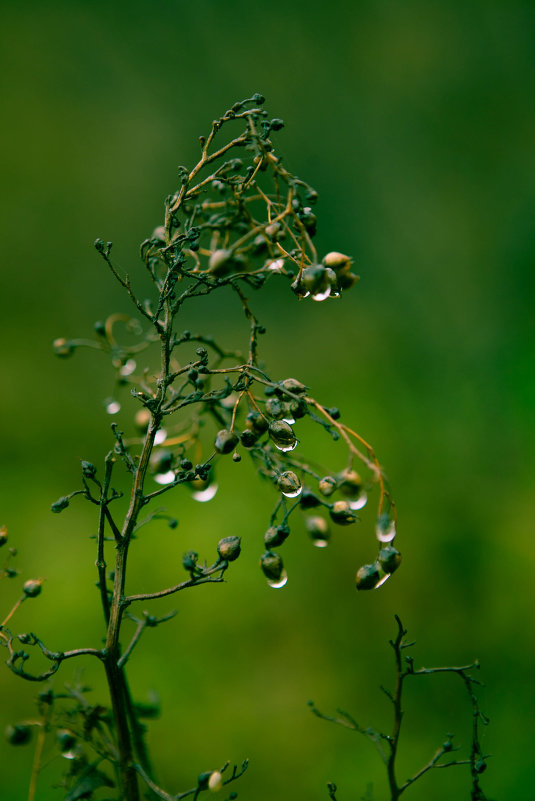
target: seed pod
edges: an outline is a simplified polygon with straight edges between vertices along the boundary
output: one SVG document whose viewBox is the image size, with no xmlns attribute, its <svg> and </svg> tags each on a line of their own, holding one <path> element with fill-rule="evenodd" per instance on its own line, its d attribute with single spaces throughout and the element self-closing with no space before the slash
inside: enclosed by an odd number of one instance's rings
<svg viewBox="0 0 535 801">
<path fill-rule="evenodd" d="M 329 476 L 325 476 L 319 481 L 318 486 L 319 491 L 323 496 L 328 497 L 333 494 L 337 487 L 337 482 L 335 477 Z"/>
<path fill-rule="evenodd" d="M 378 562 L 384 571 L 389 574 L 395 572 L 399 566 L 402 560 L 400 552 L 392 545 L 387 545 L 379 551 Z"/>
<path fill-rule="evenodd" d="M 1 526 L 3 527 L 0 527 L 0 547 L 6 544 L 8 540 L 8 536 L 7 529 L 5 526 Z"/>
<path fill-rule="evenodd" d="M 338 276 L 338 280 L 340 289 L 346 290 L 352 288 L 360 278 L 361 277 L 350 272 L 346 273 L 342 273 Z"/>
<path fill-rule="evenodd" d="M 357 572 L 356 577 L 356 586 L 357 590 L 367 590 L 375 588 L 380 580 L 380 572 L 377 564 L 370 564 L 362 566 Z"/>
<path fill-rule="evenodd" d="M 199 775 L 197 780 L 198 786 L 201 790 L 205 790 L 208 788 L 208 784 L 211 774 L 212 776 L 213 771 L 207 771 L 209 772 L 204 772 Z"/>
<path fill-rule="evenodd" d="M 356 522 L 357 518 L 347 501 L 340 500 L 335 502 L 330 510 L 331 519 L 336 523 L 340 525 L 349 525 Z"/>
<path fill-rule="evenodd" d="M 263 554 L 260 561 L 261 568 L 265 576 L 272 581 L 277 581 L 281 578 L 284 568 L 282 559 L 279 554 L 268 550 L 268 551 Z"/>
<path fill-rule="evenodd" d="M 350 257 L 342 253 L 333 251 L 326 254 L 323 259 L 323 264 L 328 267 L 334 270 L 337 275 L 341 273 L 347 273 L 350 269 L 352 261 Z"/>
<path fill-rule="evenodd" d="M 43 580 L 41 579 L 32 579 L 26 581 L 23 586 L 23 591 L 26 596 L 31 598 L 36 597 L 41 593 L 41 587 Z"/>
<path fill-rule="evenodd" d="M 272 547 L 277 547 L 283 544 L 283 543 L 288 537 L 290 533 L 290 528 L 286 525 L 282 525 L 278 526 L 272 526 L 267 529 L 264 536 L 264 542 L 268 550 Z"/>
<path fill-rule="evenodd" d="M 303 383 L 295 378 L 286 378 L 280 382 L 280 386 L 288 392 L 293 392 L 294 395 L 301 395 L 302 393 L 307 391 L 307 389 Z"/>
<path fill-rule="evenodd" d="M 312 492 L 308 489 L 305 488 L 302 493 L 300 500 L 300 506 L 304 509 L 317 507 L 321 502 L 319 498 Z"/>
<path fill-rule="evenodd" d="M 296 474 L 292 471 L 285 471 L 278 477 L 277 482 L 279 488 L 284 495 L 290 498 L 296 497 L 302 492 L 302 485 L 300 480 Z"/>
<path fill-rule="evenodd" d="M 70 357 L 74 353 L 75 347 L 71 342 L 64 338 L 58 338 L 53 341 L 53 347 L 55 355 L 61 358 L 66 358 Z"/>
<path fill-rule="evenodd" d="M 282 419 L 285 414 L 285 410 L 284 406 L 280 401 L 275 398 L 271 398 L 266 401 L 265 407 L 267 415 L 275 419 Z"/>
<path fill-rule="evenodd" d="M 298 400 L 291 400 L 287 403 L 285 405 L 288 411 L 288 416 L 291 416 L 296 419 L 300 419 L 306 415 L 308 411 L 308 407 L 306 402 L 303 397 Z"/>
<path fill-rule="evenodd" d="M 7 725 L 5 732 L 5 736 L 8 743 L 15 746 L 27 744 L 30 741 L 32 733 L 32 727 L 26 724 L 16 724 L 14 725 Z"/>
<path fill-rule="evenodd" d="M 325 267 L 322 265 L 317 264 L 304 268 L 302 275 L 302 281 L 306 289 L 313 295 L 325 292 L 328 288 L 328 278 Z"/>
<path fill-rule="evenodd" d="M 247 415 L 245 423 L 245 427 L 259 434 L 264 433 L 268 429 L 269 423 L 263 415 L 259 411 L 253 410 Z"/>
<path fill-rule="evenodd" d="M 227 454 L 233 451 L 239 440 L 237 435 L 233 432 L 229 430 L 223 429 L 218 432 L 214 444 L 216 451 L 222 454 Z"/>
<path fill-rule="evenodd" d="M 217 549 L 220 558 L 230 562 L 236 560 L 239 556 L 241 552 L 241 538 L 237 536 L 230 536 L 220 540 L 218 544 Z"/>
<path fill-rule="evenodd" d="M 69 506 L 69 498 L 65 496 L 60 498 L 51 505 L 51 511 L 55 513 L 59 513 Z"/>
<path fill-rule="evenodd" d="M 274 421 L 269 424 L 269 434 L 273 442 L 278 449 L 284 452 L 293 450 L 297 444 L 297 439 L 290 425 L 281 420 L 279 421 Z"/>
<path fill-rule="evenodd" d="M 240 433 L 240 440 L 242 445 L 247 448 L 252 447 L 256 443 L 258 439 L 258 435 L 252 430 L 247 429 Z"/>
</svg>

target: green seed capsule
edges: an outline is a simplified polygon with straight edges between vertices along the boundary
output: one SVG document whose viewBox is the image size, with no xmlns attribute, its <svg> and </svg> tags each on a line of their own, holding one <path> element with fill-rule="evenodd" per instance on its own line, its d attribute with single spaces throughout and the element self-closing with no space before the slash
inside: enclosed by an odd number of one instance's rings
<svg viewBox="0 0 535 801">
<path fill-rule="evenodd" d="M 281 451 L 286 452 L 293 450 L 297 445 L 297 439 L 290 425 L 282 420 L 278 420 L 270 423 L 269 426 L 269 434 L 276 448 Z"/>
<path fill-rule="evenodd" d="M 66 729 L 59 729 L 57 732 L 57 739 L 60 750 L 63 753 L 70 751 L 74 747 L 76 743 L 76 736 L 70 730 Z"/>
<path fill-rule="evenodd" d="M 326 476 L 321 479 L 318 484 L 318 490 L 324 497 L 328 497 L 333 494 L 337 487 L 337 479 L 331 476 Z"/>
<path fill-rule="evenodd" d="M 272 526 L 267 529 L 264 536 L 264 541 L 265 545 L 268 550 L 272 547 L 277 547 L 283 544 L 283 543 L 288 537 L 290 533 L 290 528 L 286 525 L 281 525 L 279 526 Z"/>
<path fill-rule="evenodd" d="M 334 270 L 337 274 L 342 273 L 347 273 L 350 269 L 352 261 L 350 257 L 342 253 L 333 251 L 326 254 L 323 259 L 323 264 L 328 267 Z"/>
<path fill-rule="evenodd" d="M 214 444 L 216 451 L 221 454 L 227 454 L 233 451 L 239 440 L 237 435 L 233 432 L 229 430 L 223 429 L 218 432 Z"/>
<path fill-rule="evenodd" d="M 37 597 L 41 592 L 42 579 L 32 579 L 25 582 L 23 586 L 23 591 L 27 597 Z"/>
<path fill-rule="evenodd" d="M 336 523 L 340 525 L 349 525 L 357 521 L 357 517 L 347 501 L 336 501 L 330 510 L 331 519 Z"/>
<path fill-rule="evenodd" d="M 402 560 L 400 552 L 392 545 L 387 545 L 379 551 L 378 561 L 384 572 L 390 574 L 395 572 L 400 565 Z"/>
<path fill-rule="evenodd" d="M 357 572 L 356 577 L 356 586 L 357 590 L 367 590 L 375 588 L 380 580 L 380 572 L 376 563 L 362 566 Z"/>
<path fill-rule="evenodd" d="M 230 562 L 236 560 L 239 556 L 241 552 L 241 538 L 237 536 L 230 536 L 220 540 L 217 547 L 218 553 L 221 558 Z"/>
<path fill-rule="evenodd" d="M 303 383 L 296 379 L 292 378 L 287 378 L 280 382 L 280 386 L 285 390 L 294 394 L 300 394 L 305 393 L 307 388 Z"/>
<path fill-rule="evenodd" d="M 1 526 L 3 527 L 0 527 L 0 547 L 6 544 L 8 540 L 8 536 L 7 529 L 5 526 Z"/>
<path fill-rule="evenodd" d="M 298 496 L 302 490 L 302 485 L 297 475 L 292 471 L 285 471 L 278 477 L 277 482 L 279 488 L 285 497 L 293 498 Z"/>
<path fill-rule="evenodd" d="M 278 553 L 270 551 L 268 551 L 262 555 L 260 562 L 261 569 L 268 580 L 275 581 L 280 581 L 284 568 L 282 559 Z"/>
</svg>

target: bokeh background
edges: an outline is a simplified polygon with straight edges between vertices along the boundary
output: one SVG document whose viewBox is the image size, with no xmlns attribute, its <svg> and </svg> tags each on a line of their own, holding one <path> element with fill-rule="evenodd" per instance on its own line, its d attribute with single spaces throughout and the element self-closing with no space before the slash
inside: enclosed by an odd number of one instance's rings
<svg viewBox="0 0 535 801">
<path fill-rule="evenodd" d="M 249 756 L 252 766 L 236 788 L 243 799 L 325 799 L 325 782 L 336 780 L 340 799 L 361 798 L 371 782 L 377 800 L 387 798 L 383 767 L 365 739 L 313 718 L 305 703 L 311 697 L 326 713 L 341 705 L 365 725 L 388 726 L 390 708 L 379 687 L 393 678 L 389 640 L 398 612 L 417 644 L 414 656 L 419 664 L 463 664 L 480 657 L 483 705 L 491 720 L 483 746 L 492 755 L 484 783 L 490 798 L 530 801 L 534 794 L 533 594 L 534 528 L 533 214 L 535 197 L 533 3 L 516 0 L 265 2 L 199 0 L 2 2 L 1 6 L 1 309 L 2 365 L 0 458 L 1 522 L 7 523 L 23 576 L 47 576 L 43 598 L 21 609 L 16 630 L 36 630 L 54 650 L 99 643 L 101 628 L 94 581 L 93 512 L 80 501 L 59 517 L 49 513 L 50 502 L 77 487 L 79 458 L 99 462 L 110 446 L 109 421 L 102 402 L 112 392 L 112 370 L 100 355 L 82 351 L 67 363 L 52 357 L 52 338 L 91 335 L 93 321 L 129 307 L 91 246 L 96 235 L 114 241 L 118 262 L 139 276 L 138 243 L 160 222 L 163 199 L 177 184 L 177 164 L 191 164 L 210 121 L 237 100 L 260 90 L 271 113 L 287 122 L 276 140 L 290 168 L 320 191 L 318 248 L 353 253 L 362 281 L 338 302 L 299 304 L 283 282 L 275 282 L 254 301 L 268 332 L 263 341 L 265 362 L 274 374 L 298 376 L 373 443 L 390 479 L 399 508 L 399 543 L 405 565 L 379 592 L 356 594 L 353 571 L 375 553 L 370 515 L 356 528 L 338 530 L 326 551 L 314 549 L 298 527 L 285 548 L 290 579 L 283 591 L 268 589 L 256 566 L 273 492 L 248 472 L 246 460 L 220 472 L 221 490 L 211 504 L 195 505 L 183 491 L 167 503 L 181 524 L 173 533 L 162 524 L 141 540 L 132 560 L 132 588 L 158 589 L 182 576 L 181 553 L 192 547 L 208 556 L 221 535 L 242 535 L 245 550 L 225 584 L 194 590 L 152 610 L 180 609 L 176 620 L 146 635 L 132 661 L 131 682 L 140 701 L 156 689 L 164 710 L 149 730 L 160 782 L 174 793 L 192 786 L 198 772 Z M 469 743 L 470 710 L 456 677 L 440 677 L 409 688 L 399 774 L 408 777 L 451 732 L 459 743 Z M 193 309 L 186 323 L 239 347 L 247 332 L 232 299 Z M 25 799 L 32 749 L 14 749 L 0 742 L 2 798 Z M 0 726 L 32 716 L 35 688 L 0 672 Z M 468 775 L 460 768 L 429 775 L 411 790 L 413 800 L 468 798 Z M 60 798 L 53 763 L 40 780 L 39 801 Z M 83 676 L 98 698 L 103 686 L 89 661 Z M 18 580 L 1 586 L 3 609 L 19 593 Z M 54 685 L 74 680 L 71 665 L 65 664 Z M 133 404 L 126 396 L 120 418 L 126 426 Z"/>
</svg>

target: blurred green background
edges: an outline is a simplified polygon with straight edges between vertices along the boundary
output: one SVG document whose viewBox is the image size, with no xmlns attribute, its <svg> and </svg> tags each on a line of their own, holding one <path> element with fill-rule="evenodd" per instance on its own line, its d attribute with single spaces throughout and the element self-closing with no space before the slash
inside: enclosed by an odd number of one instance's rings
<svg viewBox="0 0 535 801">
<path fill-rule="evenodd" d="M 48 513 L 51 501 L 77 487 L 79 458 L 98 462 L 110 446 L 109 421 L 101 402 L 112 391 L 112 371 L 100 355 L 85 351 L 63 363 L 50 352 L 54 336 L 90 336 L 94 321 L 129 307 L 91 246 L 96 235 L 114 241 L 118 262 L 140 276 L 137 245 L 160 222 L 164 197 L 177 185 L 176 165 L 192 163 L 198 152 L 197 136 L 233 102 L 260 90 L 271 114 L 287 121 L 276 141 L 290 168 L 320 191 L 318 248 L 353 253 L 362 281 L 337 303 L 298 303 L 281 281 L 254 300 L 269 333 L 263 340 L 265 362 L 276 376 L 297 375 L 371 442 L 386 468 L 398 505 L 403 568 L 379 592 L 355 593 L 354 569 L 375 554 L 370 516 L 357 529 L 339 529 L 326 552 L 312 548 L 299 528 L 285 548 L 290 580 L 282 592 L 267 588 L 256 566 L 273 492 L 248 473 L 246 460 L 220 472 L 221 492 L 202 508 L 179 493 L 167 505 L 181 520 L 176 532 L 157 525 L 133 553 L 131 587 L 156 590 L 181 576 L 180 555 L 190 547 L 210 556 L 220 536 L 241 534 L 245 551 L 224 585 L 203 588 L 156 606 L 155 614 L 179 607 L 175 621 L 146 635 L 131 664 L 131 683 L 141 701 L 153 688 L 160 693 L 164 713 L 149 729 L 161 783 L 174 793 L 191 787 L 198 772 L 249 756 L 251 769 L 235 788 L 242 799 L 325 799 L 325 782 L 336 780 L 340 799 L 360 798 L 372 782 L 378 801 L 388 798 L 381 763 L 367 741 L 312 717 L 305 703 L 311 697 L 326 713 L 341 705 L 364 725 L 387 726 L 391 709 L 377 686 L 392 681 L 389 639 L 398 612 L 416 643 L 417 664 L 465 664 L 478 656 L 482 663 L 483 707 L 491 719 L 483 747 L 493 755 L 483 782 L 490 798 L 530 801 L 534 794 L 533 600 L 534 530 L 533 213 L 535 209 L 534 5 L 518 0 L 363 2 L 169 0 L 8 2 L 1 3 L 1 215 L 1 517 L 20 552 L 17 563 L 24 576 L 47 576 L 43 597 L 21 609 L 15 629 L 37 631 L 53 650 L 99 643 L 102 630 L 94 583 L 93 510 L 80 502 L 58 518 Z M 449 731 L 468 744 L 471 713 L 456 677 L 440 677 L 410 688 L 398 773 L 403 779 L 426 761 Z M 248 334 L 232 301 L 195 308 L 189 324 L 239 348 Z M 25 799 L 32 750 L 0 744 L 2 799 Z M 35 689 L 4 671 L 0 672 L 0 727 L 32 715 Z M 461 767 L 428 776 L 408 796 L 443 801 L 468 797 L 468 775 Z M 62 797 L 49 788 L 57 774 L 51 765 L 40 782 L 38 801 Z M 5 610 L 18 592 L 18 579 L 0 587 Z M 101 680 L 88 662 L 83 678 L 101 692 Z M 67 663 L 54 683 L 73 680 Z"/>
</svg>

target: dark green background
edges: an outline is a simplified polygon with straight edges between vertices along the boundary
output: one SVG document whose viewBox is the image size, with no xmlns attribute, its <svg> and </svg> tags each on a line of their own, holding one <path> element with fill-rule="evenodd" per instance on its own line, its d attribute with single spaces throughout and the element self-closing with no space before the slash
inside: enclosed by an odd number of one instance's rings
<svg viewBox="0 0 535 801">
<path fill-rule="evenodd" d="M 288 124 L 276 139 L 290 168 L 319 189 L 319 248 L 353 253 L 362 279 L 340 302 L 298 303 L 283 282 L 274 282 L 256 304 L 269 332 L 263 342 L 265 361 L 275 376 L 297 375 L 373 443 L 391 481 L 398 504 L 403 569 L 378 592 L 355 594 L 354 569 L 375 554 L 370 516 L 356 529 L 339 529 L 328 551 L 312 549 L 300 529 L 285 548 L 290 580 L 284 591 L 268 590 L 256 566 L 273 493 L 248 473 L 246 460 L 221 472 L 221 492 L 204 508 L 179 493 L 168 505 L 181 521 L 176 533 L 161 526 L 141 541 L 132 561 L 131 587 L 153 590 L 178 580 L 181 553 L 189 547 L 210 555 L 220 535 L 242 535 L 245 551 L 224 585 L 199 589 L 175 599 L 180 613 L 168 626 L 147 634 L 131 665 L 132 684 L 140 698 L 157 688 L 165 711 L 149 730 L 161 782 L 173 792 L 190 788 L 198 772 L 250 756 L 251 769 L 236 788 L 242 799 L 325 799 L 325 781 L 337 780 L 340 801 L 360 798 L 372 781 L 378 801 L 387 797 L 382 767 L 369 742 L 313 718 L 305 704 L 312 697 L 324 711 L 345 707 L 364 725 L 387 726 L 390 709 L 378 686 L 392 678 L 388 639 L 394 632 L 393 614 L 399 612 L 417 643 L 416 661 L 428 665 L 482 661 L 483 705 L 492 720 L 483 745 L 493 756 L 484 779 L 490 798 L 530 801 L 534 793 L 533 605 L 534 529 L 533 213 L 535 204 L 533 3 L 516 0 L 460 2 L 235 2 L 160 0 L 127 2 L 5 2 L 1 4 L 1 336 L 1 518 L 21 552 L 17 562 L 24 576 L 47 576 L 43 597 L 20 610 L 15 629 L 37 631 L 54 650 L 99 643 L 101 630 L 95 589 L 92 509 L 80 502 L 59 518 L 48 513 L 50 502 L 76 487 L 79 458 L 98 462 L 110 446 L 109 421 L 101 406 L 113 383 L 110 369 L 98 354 L 83 351 L 68 363 L 53 359 L 50 344 L 55 336 L 89 335 L 94 321 L 128 306 L 91 246 L 96 236 L 114 240 L 119 262 L 138 276 L 137 245 L 161 218 L 163 197 L 177 185 L 176 165 L 192 163 L 210 121 L 237 100 L 259 90 L 267 96 L 269 110 Z M 440 676 L 412 689 L 407 698 L 406 730 L 400 758 L 401 779 L 421 765 L 450 731 L 467 744 L 471 716 L 459 681 Z M 239 347 L 247 331 L 232 299 L 193 309 L 186 323 Z M 0 744 L 2 799 L 25 799 L 31 751 Z M 34 689 L 4 671 L 0 673 L 0 726 L 32 715 Z M 408 797 L 444 801 L 469 797 L 467 774 L 459 768 L 427 776 Z M 62 797 L 48 788 L 57 775 L 51 766 L 40 783 L 39 801 Z M 5 610 L 18 593 L 17 580 L 0 588 Z M 100 691 L 101 683 L 88 662 L 83 678 Z M 73 679 L 71 665 L 65 665 L 54 685 Z M 152 610 L 168 612 L 172 600 Z"/>
</svg>

